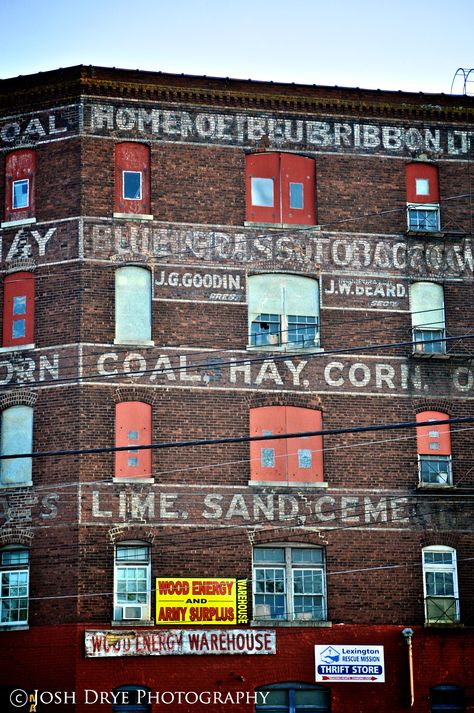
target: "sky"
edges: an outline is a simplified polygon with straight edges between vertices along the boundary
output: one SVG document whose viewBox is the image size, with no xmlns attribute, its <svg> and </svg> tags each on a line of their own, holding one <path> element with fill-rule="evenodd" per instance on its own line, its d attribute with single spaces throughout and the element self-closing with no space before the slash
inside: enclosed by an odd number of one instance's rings
<svg viewBox="0 0 474 713">
<path fill-rule="evenodd" d="M 457 68 L 474 68 L 474 0 L 340 0 L 74 0 L 0 0 L 0 22 L 3 30 L 0 48 L 0 79 L 80 64 L 201 75 L 337 86 L 449 93 Z M 463 83 L 459 76 L 454 85 L 454 93 L 463 93 Z M 474 73 L 467 92 L 474 94 Z"/>
</svg>

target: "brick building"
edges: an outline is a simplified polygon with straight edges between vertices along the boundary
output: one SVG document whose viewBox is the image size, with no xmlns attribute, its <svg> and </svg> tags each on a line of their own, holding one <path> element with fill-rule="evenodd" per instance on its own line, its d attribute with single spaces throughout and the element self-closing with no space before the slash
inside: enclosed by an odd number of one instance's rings
<svg viewBox="0 0 474 713">
<path fill-rule="evenodd" d="M 39 457 L 1 460 L 1 627 L 5 710 L 32 710 L 59 711 L 346 711 L 464 712 L 474 707 L 473 652 L 472 499 L 474 484 L 470 418 L 474 418 L 472 204 L 473 98 L 291 85 L 87 67 L 83 66 L 1 81 L 0 176 L 2 287 L 0 376 L 1 454 L 50 453 Z"/>
</svg>

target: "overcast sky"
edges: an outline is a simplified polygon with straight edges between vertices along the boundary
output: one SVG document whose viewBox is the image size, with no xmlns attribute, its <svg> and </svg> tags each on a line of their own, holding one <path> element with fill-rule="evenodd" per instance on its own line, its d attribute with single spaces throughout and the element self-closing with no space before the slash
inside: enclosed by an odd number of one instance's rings
<svg viewBox="0 0 474 713">
<path fill-rule="evenodd" d="M 87 64 L 179 73 L 313 84 L 449 93 L 456 69 L 474 67 L 474 0 L 331 0 L 74 0 L 0 0 L 2 35 L 0 46 L 0 77 L 5 78 L 79 64 Z M 462 83 L 455 86 L 461 94 Z"/>
</svg>

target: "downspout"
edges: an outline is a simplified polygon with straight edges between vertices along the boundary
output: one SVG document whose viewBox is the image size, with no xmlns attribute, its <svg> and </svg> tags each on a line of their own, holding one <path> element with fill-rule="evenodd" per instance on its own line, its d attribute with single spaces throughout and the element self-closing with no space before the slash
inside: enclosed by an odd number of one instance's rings
<svg viewBox="0 0 474 713">
<path fill-rule="evenodd" d="M 409 702 L 408 704 L 411 708 L 414 704 L 414 687 L 413 664 L 413 656 L 412 641 L 412 637 L 414 633 L 411 628 L 406 628 L 401 632 L 407 646 L 408 665 L 409 687 Z"/>
</svg>

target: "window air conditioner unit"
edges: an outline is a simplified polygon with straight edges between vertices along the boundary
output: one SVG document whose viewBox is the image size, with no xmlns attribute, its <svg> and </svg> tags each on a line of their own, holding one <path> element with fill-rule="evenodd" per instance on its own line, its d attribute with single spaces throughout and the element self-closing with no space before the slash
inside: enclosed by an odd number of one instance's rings
<svg viewBox="0 0 474 713">
<path fill-rule="evenodd" d="M 257 604 L 255 607 L 255 611 L 254 613 L 256 618 L 271 618 L 271 609 L 270 605 L 264 604 Z"/>
<path fill-rule="evenodd" d="M 314 617 L 313 616 L 312 612 L 297 612 L 295 618 L 298 620 L 310 620 Z"/>
<path fill-rule="evenodd" d="M 134 605 L 132 606 L 122 606 L 118 608 L 121 613 L 121 620 L 139 621 L 145 619 L 145 607 L 140 605 Z"/>
</svg>

